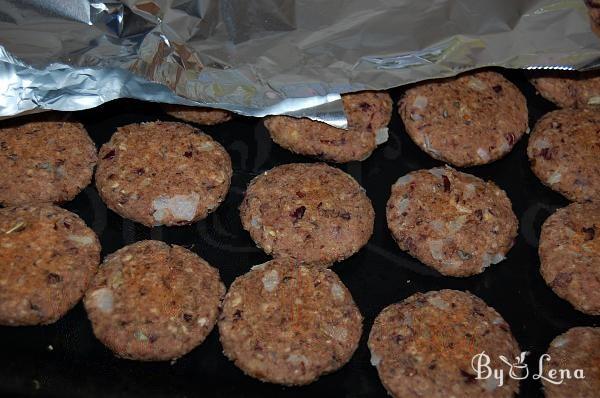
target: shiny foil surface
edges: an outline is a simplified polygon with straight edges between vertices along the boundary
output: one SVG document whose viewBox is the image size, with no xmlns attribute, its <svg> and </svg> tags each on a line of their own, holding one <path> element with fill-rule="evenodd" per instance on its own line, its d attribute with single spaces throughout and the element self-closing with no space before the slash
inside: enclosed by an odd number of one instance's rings
<svg viewBox="0 0 600 398">
<path fill-rule="evenodd" d="M 308 117 L 342 127 L 347 126 L 339 94 L 368 89 L 386 89 L 426 79 L 454 75 L 463 71 L 491 65 L 509 68 L 589 69 L 600 65 L 600 38 L 592 31 L 584 0 L 210 0 L 133 0 L 111 1 L 75 0 L 0 0 L 0 118 L 48 109 L 69 111 L 91 108 L 117 98 L 134 98 L 142 100 L 224 108 L 248 116 L 283 114 Z"/>
</svg>

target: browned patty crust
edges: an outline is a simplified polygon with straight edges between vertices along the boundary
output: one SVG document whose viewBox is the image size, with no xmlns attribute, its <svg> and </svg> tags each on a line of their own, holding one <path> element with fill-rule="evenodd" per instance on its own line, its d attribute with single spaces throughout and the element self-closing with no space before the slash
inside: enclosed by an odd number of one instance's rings
<svg viewBox="0 0 600 398">
<path fill-rule="evenodd" d="M 368 343 L 371 353 L 371 363 L 376 366 L 383 385 L 394 398 L 426 397 L 430 398 L 465 397 L 513 397 L 518 391 L 518 381 L 507 376 L 510 368 L 498 359 L 501 355 L 513 362 L 520 352 L 519 347 L 511 333 L 508 325 L 498 313 L 473 294 L 453 290 L 443 290 L 416 294 L 399 303 L 388 306 L 377 317 L 371 330 Z M 489 356 L 491 369 L 504 369 L 505 376 L 502 387 L 494 377 L 478 379 L 472 365 L 472 358 L 484 351 Z"/>
<path fill-rule="evenodd" d="M 542 381 L 546 398 L 597 398 L 600 390 L 600 328 L 586 327 L 576 327 L 553 339 L 547 352 L 550 357 L 549 361 L 544 363 L 544 377 L 549 378 L 548 371 L 552 369 L 568 369 L 571 373 L 571 379 L 565 378 L 561 384 L 551 383 L 544 379 Z M 574 377 L 575 369 L 582 369 L 584 379 Z"/>
<path fill-rule="evenodd" d="M 32 325 L 53 323 L 65 314 L 80 300 L 97 269 L 100 259 L 100 244 L 95 234 L 76 214 L 49 204 L 9 207 L 0 209 L 0 325 Z"/>
<path fill-rule="evenodd" d="M 147 226 L 188 224 L 204 218 L 222 202 L 229 188 L 232 174 L 232 167 L 230 157 L 223 147 L 209 136 L 187 124 L 166 122 L 154 122 L 152 123 L 132 124 L 118 128 L 108 143 L 104 144 L 100 150 L 98 167 L 96 173 L 96 184 L 100 195 L 109 208 L 126 218 L 139 222 Z"/>
<path fill-rule="evenodd" d="M 600 197 L 600 113 L 591 109 L 563 109 L 548 113 L 538 121 L 529 140 L 527 151 L 532 170 L 543 183 L 573 201 L 579 202 L 590 201 L 598 201 Z"/>
<path fill-rule="evenodd" d="M 291 257 L 303 263 L 327 266 L 334 262 L 343 260 L 355 253 L 366 244 L 373 231 L 374 215 L 372 204 L 362 188 L 351 176 L 336 168 L 320 163 L 312 164 L 288 164 L 276 167 L 254 178 L 249 185 L 240 208 L 240 213 L 243 226 L 249 233 L 258 246 L 275 257 Z"/>
<path fill-rule="evenodd" d="M 540 95 L 562 108 L 578 108 L 594 106 L 600 106 L 600 75 L 599 71 L 581 72 L 566 71 L 564 72 L 541 72 L 534 74 L 531 81 Z"/>
<path fill-rule="evenodd" d="M 119 357 L 146 361 L 175 359 L 187 353 L 204 341 L 216 322 L 221 301 L 225 293 L 225 288 L 220 279 L 218 270 L 192 252 L 182 247 L 157 241 L 141 241 L 125 247 L 107 257 L 100 268 L 84 298 L 85 307 L 97 338 Z"/>
<path fill-rule="evenodd" d="M 4 206 L 46 202 L 59 203 L 71 200 L 90 183 L 97 160 L 96 148 L 83 126 L 79 123 L 58 120 L 57 115 L 48 115 L 46 121 L 40 117 L 32 119 L 27 117 L 22 124 L 18 121 L 0 129 L 0 203 Z"/>
<path fill-rule="evenodd" d="M 407 90 L 399 104 L 399 112 L 408 134 L 414 142 L 433 158 L 463 167 L 490 163 L 506 155 L 528 129 L 528 112 L 525 98 L 517 87 L 498 73 L 489 71 L 480 71 L 461 75 L 453 78 L 428 81 L 417 85 Z"/>
<path fill-rule="evenodd" d="M 378 145 L 384 143 L 388 139 L 387 126 L 390 121 L 392 109 L 392 99 L 386 92 L 365 91 L 357 93 L 342 95 L 342 101 L 348 121 L 348 130 L 336 128 L 325 123 L 314 121 L 307 118 L 296 118 L 284 116 L 274 116 L 266 119 L 265 124 L 274 142 L 295 153 L 316 157 L 329 161 L 341 163 L 366 159 Z"/>
<path fill-rule="evenodd" d="M 558 210 L 546 220 L 542 227 L 539 248 L 539 254 L 541 263 L 540 271 L 547 284 L 554 290 L 557 295 L 571 303 L 578 310 L 591 315 L 600 315 L 600 203 L 588 203 L 584 204 L 574 203 L 566 207 Z"/>
<path fill-rule="evenodd" d="M 223 123 L 232 119 L 232 113 L 226 110 L 204 107 L 197 107 L 168 104 L 163 104 L 163 109 L 167 114 L 176 118 L 190 123 L 194 123 L 204 125 L 213 125 Z"/>
<path fill-rule="evenodd" d="M 401 177 L 392 187 L 392 192 L 387 205 L 387 224 L 400 248 L 427 265 L 434 268 L 444 275 L 457 276 L 468 276 L 480 273 L 488 266 L 502 261 L 512 246 L 517 235 L 518 221 L 512 210 L 511 202 L 504 191 L 491 182 L 486 182 L 474 176 L 459 172 L 449 167 L 440 168 L 428 170 L 418 170 Z"/>
<path fill-rule="evenodd" d="M 358 345 L 362 330 L 362 317 L 349 292 L 334 272 L 327 269 L 301 266 L 290 259 L 276 259 L 261 265 L 256 266 L 248 273 L 237 278 L 231 286 L 223 302 L 223 309 L 219 322 L 220 339 L 226 356 L 248 375 L 264 381 L 288 385 L 301 385 L 310 383 L 322 375 L 337 370 L 349 361 Z"/>
</svg>

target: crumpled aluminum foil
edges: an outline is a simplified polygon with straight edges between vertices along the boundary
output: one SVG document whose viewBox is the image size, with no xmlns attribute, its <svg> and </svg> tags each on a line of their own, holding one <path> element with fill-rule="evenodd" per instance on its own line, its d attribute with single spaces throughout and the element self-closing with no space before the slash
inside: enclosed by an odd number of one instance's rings
<svg viewBox="0 0 600 398">
<path fill-rule="evenodd" d="M 366 89 L 385 89 L 429 78 L 450 76 L 466 70 L 492 65 L 513 68 L 589 69 L 600 65 L 600 39 L 591 30 L 586 8 L 582 0 L 183 0 L 134 0 L 112 1 L 76 0 L 0 0 L 0 118 L 47 109 L 69 111 L 90 108 L 117 98 L 127 97 L 150 101 L 219 107 L 250 116 L 277 114 L 309 117 L 340 127 L 347 127 L 339 94 Z"/>
</svg>

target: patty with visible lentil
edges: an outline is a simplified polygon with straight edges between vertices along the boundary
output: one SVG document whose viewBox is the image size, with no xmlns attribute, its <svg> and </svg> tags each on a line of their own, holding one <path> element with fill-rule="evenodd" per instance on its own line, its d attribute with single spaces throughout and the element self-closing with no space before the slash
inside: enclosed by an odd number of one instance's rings
<svg viewBox="0 0 600 398">
<path fill-rule="evenodd" d="M 512 209 L 511 202 L 506 193 L 492 182 L 486 182 L 472 175 L 460 172 L 448 167 L 428 170 L 420 170 L 412 172 L 398 179 L 392 187 L 392 192 L 387 204 L 387 220 L 388 226 L 400 248 L 427 265 L 446 275 L 463 277 L 481 273 L 489 266 L 504 260 L 507 253 L 513 245 L 517 235 L 518 221 Z"/>
<path fill-rule="evenodd" d="M 96 185 L 100 195 L 108 207 L 123 217 L 136 221 L 147 226 L 170 225 L 184 225 L 203 219 L 223 201 L 229 189 L 232 173 L 231 159 L 223 147 L 209 136 L 188 124 L 168 122 L 153 122 L 149 123 L 133 124 L 119 127 L 108 143 L 104 144 L 100 150 L 98 167 L 96 173 Z"/>
<path fill-rule="evenodd" d="M 15 119 L 0 129 L 0 204 L 5 206 L 40 203 L 63 203 L 71 200 L 90 183 L 97 160 L 97 152 L 94 144 L 81 123 L 62 121 L 57 114 Z"/>
<path fill-rule="evenodd" d="M 374 212 L 372 205 L 364 190 L 351 176 L 336 168 L 321 163 L 307 164 L 296 163 L 278 166 L 256 177 L 250 182 L 240 208 L 240 213 L 243 227 L 249 232 L 253 240 L 266 252 L 276 257 L 290 257 L 303 263 L 326 266 L 349 257 L 365 245 L 373 232 Z"/>
<path fill-rule="evenodd" d="M 312 382 L 322 375 L 335 371 L 348 362 L 358 346 L 362 330 L 362 317 L 348 290 L 332 270 L 299 265 L 295 260 L 281 258 L 253 267 L 251 271 L 237 278 L 231 286 L 223 302 L 223 310 L 219 322 L 220 339 L 226 356 L 248 375 L 268 382 L 289 385 L 304 385 Z"/>
<path fill-rule="evenodd" d="M 316 157 L 328 161 L 340 163 L 363 160 L 369 157 L 376 147 L 387 141 L 388 137 L 388 125 L 390 121 L 392 110 L 392 99 L 386 92 L 365 91 L 356 93 L 342 95 L 343 106 L 348 120 L 348 130 L 337 128 L 322 122 L 318 122 L 307 118 L 296 118 L 285 116 L 275 116 L 265 119 L 265 125 L 275 143 L 295 153 Z"/>
<path fill-rule="evenodd" d="M 221 301 L 225 293 L 225 288 L 220 279 L 218 270 L 191 251 L 179 246 L 156 241 L 142 241 L 127 246 L 108 256 L 100 268 L 84 298 L 85 307 L 97 338 L 118 356 L 129 359 L 148 361 L 171 360 L 184 355 L 203 342 L 215 325 Z"/>
<path fill-rule="evenodd" d="M 409 136 L 420 148 L 434 158 L 461 167 L 486 164 L 497 160 L 508 154 L 528 129 L 528 112 L 525 98 L 517 87 L 498 73 L 490 71 L 478 71 L 464 74 L 457 77 L 423 82 L 407 90 L 399 104 L 399 112 Z"/>
<path fill-rule="evenodd" d="M 94 232 L 76 214 L 49 204 L 9 207 L 0 209 L 0 325 L 33 325 L 53 323 L 69 311 L 82 297 L 97 269 L 100 259 L 100 243 Z"/>
<path fill-rule="evenodd" d="M 465 397 L 513 398 L 519 389 L 519 381 L 509 376 L 509 367 L 501 360 L 501 356 L 512 363 L 517 359 L 522 359 L 518 344 L 512 335 L 509 326 L 498 313 L 479 298 L 469 293 L 453 290 L 442 290 L 415 294 L 399 303 L 388 306 L 376 318 L 369 336 L 368 345 L 371 352 L 371 363 L 376 367 L 382 383 L 391 396 L 399 398 L 426 397 L 430 398 Z M 477 362 L 477 356 L 483 352 L 488 355 L 490 368 L 504 370 L 504 379 L 500 381 L 492 377 L 478 379 L 472 364 Z"/>
</svg>

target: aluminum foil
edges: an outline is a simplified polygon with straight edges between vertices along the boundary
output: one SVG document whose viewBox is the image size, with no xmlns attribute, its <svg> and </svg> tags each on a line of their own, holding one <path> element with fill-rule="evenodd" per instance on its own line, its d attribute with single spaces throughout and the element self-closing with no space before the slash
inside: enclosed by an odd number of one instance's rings
<svg viewBox="0 0 600 398">
<path fill-rule="evenodd" d="M 74 0 L 0 0 L 0 118 L 48 109 L 70 111 L 91 108 L 113 99 L 125 97 L 151 101 L 218 107 L 251 116 L 282 114 L 308 117 L 342 127 L 347 126 L 339 94 L 367 89 L 385 89 L 429 78 L 450 76 L 466 70 L 492 65 L 513 68 L 589 69 L 600 65 L 600 39 L 591 30 L 587 10 L 582 0 L 208 0 L 134 0 L 112 1 Z"/>
</svg>

